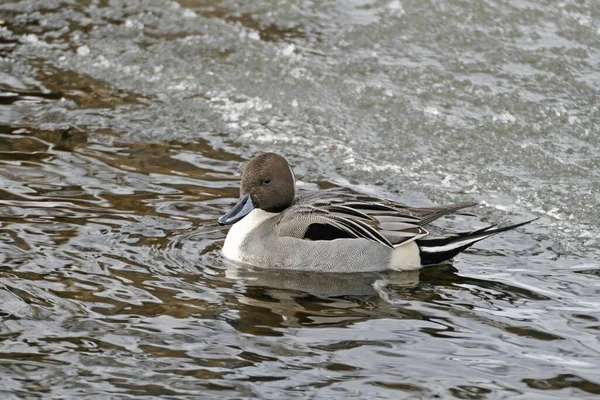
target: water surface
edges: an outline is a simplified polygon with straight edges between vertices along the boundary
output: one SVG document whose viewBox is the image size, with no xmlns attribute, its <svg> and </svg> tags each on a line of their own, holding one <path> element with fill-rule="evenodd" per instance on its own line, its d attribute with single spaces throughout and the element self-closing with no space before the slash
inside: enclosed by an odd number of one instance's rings
<svg viewBox="0 0 600 400">
<path fill-rule="evenodd" d="M 0 3 L 0 390 L 7 398 L 168 398 L 363 399 L 432 398 L 507 399 L 590 398 L 600 395 L 600 248 L 598 228 L 600 221 L 600 105 L 600 3 L 591 1 L 321 1 L 60 1 L 7 1 Z M 218 254 L 227 230 L 215 222 L 236 200 L 241 167 L 255 153 L 267 150 L 286 154 L 305 189 L 343 187 L 416 205 L 477 200 L 476 217 L 449 218 L 441 224 L 464 229 L 540 217 L 536 223 L 482 242 L 450 264 L 410 273 L 328 275 L 241 270 L 226 264 Z"/>
</svg>

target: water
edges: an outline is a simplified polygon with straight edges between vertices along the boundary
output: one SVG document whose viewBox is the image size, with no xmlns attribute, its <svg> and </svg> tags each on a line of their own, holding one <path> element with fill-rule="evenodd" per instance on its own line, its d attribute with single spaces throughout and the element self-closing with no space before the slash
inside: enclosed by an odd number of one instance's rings
<svg viewBox="0 0 600 400">
<path fill-rule="evenodd" d="M 591 398 L 600 394 L 600 242 L 599 131 L 600 3 L 591 1 L 326 1 L 178 1 L 4 1 L 0 7 L 0 391 L 7 398 L 350 398 L 527 398 Z M 482 242 L 451 264 L 408 274 L 323 275 L 239 270 L 225 264 L 218 253 L 227 231 L 214 221 L 235 202 L 239 174 L 246 160 L 261 149 L 285 153 L 305 188 L 346 187 L 412 204 L 479 201 L 478 216 L 445 221 L 461 228 L 541 217 L 535 224 Z"/>
</svg>

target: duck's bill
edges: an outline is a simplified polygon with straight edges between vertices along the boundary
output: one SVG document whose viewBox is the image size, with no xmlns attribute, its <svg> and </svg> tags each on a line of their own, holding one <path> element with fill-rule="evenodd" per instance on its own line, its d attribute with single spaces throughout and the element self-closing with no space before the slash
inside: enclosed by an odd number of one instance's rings
<svg viewBox="0 0 600 400">
<path fill-rule="evenodd" d="M 247 195 L 242 196 L 238 202 L 233 208 L 233 209 L 218 219 L 218 223 L 221 225 L 228 225 L 233 224 L 240 220 L 254 209 L 254 205 L 250 196 L 250 194 L 245 194 Z"/>
</svg>

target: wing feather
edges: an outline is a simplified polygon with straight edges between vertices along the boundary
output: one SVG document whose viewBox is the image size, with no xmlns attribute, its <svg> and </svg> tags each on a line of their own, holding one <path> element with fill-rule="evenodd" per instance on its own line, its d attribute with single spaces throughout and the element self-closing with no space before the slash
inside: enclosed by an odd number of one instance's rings
<svg viewBox="0 0 600 400">
<path fill-rule="evenodd" d="M 473 205 L 476 203 L 461 203 L 432 207 L 412 207 L 374 197 L 331 190 L 306 194 L 298 197 L 293 205 L 283 212 L 277 223 L 278 235 L 310 240 L 332 240 L 338 238 L 361 238 L 371 240 L 388 247 L 396 247 L 424 237 L 430 233 L 423 227 L 443 216 Z"/>
</svg>

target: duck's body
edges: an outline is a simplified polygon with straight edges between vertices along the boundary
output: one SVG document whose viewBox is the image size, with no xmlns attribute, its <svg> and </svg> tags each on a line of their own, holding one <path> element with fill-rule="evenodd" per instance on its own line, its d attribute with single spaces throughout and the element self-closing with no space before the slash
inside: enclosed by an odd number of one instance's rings
<svg viewBox="0 0 600 400">
<path fill-rule="evenodd" d="M 227 236 L 222 252 L 224 257 L 236 262 L 269 268 L 334 272 L 367 272 L 391 269 L 402 270 L 413 270 L 421 268 L 418 246 L 414 242 L 393 248 L 379 244 L 364 238 L 340 238 L 333 240 L 308 240 L 303 238 L 288 236 L 281 236 L 277 225 L 282 215 L 254 209 L 247 217 L 233 226 Z"/>
<path fill-rule="evenodd" d="M 284 158 L 272 153 L 266 153 L 252 159 L 244 171 L 240 200 L 231 212 L 219 219 L 220 224 L 234 223 L 228 234 L 223 247 L 223 256 L 229 260 L 261 267 L 270 268 L 338 272 L 363 272 L 389 270 L 415 270 L 427 265 L 437 264 L 450 259 L 473 244 L 494 234 L 514 228 L 524 223 L 501 228 L 492 226 L 474 231 L 433 237 L 424 227 L 438 218 L 474 204 L 464 203 L 436 207 L 420 208 L 409 207 L 387 200 L 335 190 L 315 192 L 295 198 L 295 182 L 293 173 Z"/>
</svg>

